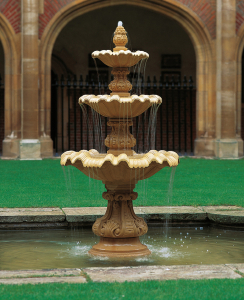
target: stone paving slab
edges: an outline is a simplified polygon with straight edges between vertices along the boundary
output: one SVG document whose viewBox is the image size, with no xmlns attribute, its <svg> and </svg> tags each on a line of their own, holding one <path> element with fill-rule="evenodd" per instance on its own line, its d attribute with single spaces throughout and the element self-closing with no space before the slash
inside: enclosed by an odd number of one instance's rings
<svg viewBox="0 0 244 300">
<path fill-rule="evenodd" d="M 65 215 L 61 209 L 57 208 L 0 208 L 0 223 L 9 223 L 30 222 L 61 222 L 65 221 Z"/>
<path fill-rule="evenodd" d="M 234 271 L 240 271 L 244 269 L 244 264 L 223 264 L 219 265 L 186 265 L 164 266 L 149 266 L 131 267 L 99 268 L 73 269 L 61 269 L 39 270 L 0 271 L 0 284 L 29 284 L 60 282 L 75 283 L 87 283 L 85 274 L 89 275 L 92 281 L 97 282 L 116 282 L 134 281 L 157 280 L 167 280 L 188 279 L 192 280 L 201 279 L 227 278 L 234 279 L 243 277 L 243 276 Z"/>
<path fill-rule="evenodd" d="M 88 268 L 83 270 L 90 276 L 92 281 L 97 282 L 112 282 L 116 281 L 118 282 L 131 281 L 154 280 L 166 280 L 189 279 L 193 280 L 198 279 L 228 278 L 234 279 L 243 277 L 227 266 L 225 265 L 179 265 L 177 266 L 149 266 L 133 267 L 105 268 Z"/>
<path fill-rule="evenodd" d="M 202 210 L 201 208 L 190 206 L 150 206 L 146 207 L 134 207 L 135 213 L 139 216 L 147 218 L 145 219 L 160 220 L 164 220 L 167 218 L 172 221 L 203 221 L 207 219 L 207 213 Z"/>
<path fill-rule="evenodd" d="M 68 269 L 55 269 L 29 270 L 12 270 L 14 271 L 8 270 L 1 270 L 0 273 L 0 279 L 15 278 L 21 278 L 43 276 L 43 277 L 54 276 L 80 276 L 82 273 L 81 269 L 70 269 L 66 268 Z"/>
<path fill-rule="evenodd" d="M 22 278 L 4 279 L 0 279 L 0 284 L 33 284 L 52 283 L 86 283 L 86 279 L 85 278 L 81 276 L 76 276 L 78 277 L 48 277 L 30 278 Z"/>
<path fill-rule="evenodd" d="M 244 224 L 244 209 L 243 207 L 231 206 L 206 206 L 202 208 L 204 209 L 202 210 L 206 211 L 208 218 L 212 221 L 223 224 Z"/>
<path fill-rule="evenodd" d="M 74 208 L 62 208 L 63 212 L 65 213 L 67 222 L 73 223 L 78 222 L 95 222 L 95 221 L 98 217 L 102 217 L 105 213 L 106 211 L 106 207 L 78 207 Z"/>
<path fill-rule="evenodd" d="M 16 227 L 24 227 L 20 224 L 29 223 L 33 224 L 33 227 L 39 227 L 38 223 L 42 224 L 46 223 L 48 228 L 48 223 L 51 224 L 58 223 L 57 227 L 63 226 L 68 226 L 68 223 L 82 223 L 95 222 L 96 219 L 104 215 L 107 207 L 76 207 L 74 208 L 63 208 L 62 210 L 58 208 L 0 208 L 0 228 L 7 228 L 9 223 Z M 167 218 L 170 221 L 192 221 L 194 222 L 205 221 L 209 219 L 214 222 L 223 224 L 244 225 L 244 208 L 235 206 L 205 206 L 201 207 L 185 206 L 173 206 L 169 207 L 163 206 L 150 206 L 148 207 L 134 207 L 135 212 L 138 216 L 142 217 L 147 221 L 162 221 Z"/>
<path fill-rule="evenodd" d="M 236 270 L 240 272 L 244 275 L 244 264 L 227 264 L 225 265 L 231 268 L 231 269 Z"/>
<path fill-rule="evenodd" d="M 170 220 L 185 221 L 202 221 L 206 220 L 207 216 L 206 212 L 201 209 L 190 206 L 177 206 L 172 207 L 152 206 L 150 207 L 134 207 L 134 210 L 137 215 L 146 219 L 163 220 L 168 217 Z M 79 207 L 75 208 L 62 208 L 62 209 L 66 215 L 66 220 L 69 222 L 95 222 L 96 218 L 100 217 L 104 215 L 106 211 L 106 207 Z"/>
</svg>

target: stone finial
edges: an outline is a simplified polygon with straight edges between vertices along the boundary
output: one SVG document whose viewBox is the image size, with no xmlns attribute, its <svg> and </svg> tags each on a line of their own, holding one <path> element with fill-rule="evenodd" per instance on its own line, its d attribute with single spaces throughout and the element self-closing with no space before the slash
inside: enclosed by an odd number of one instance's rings
<svg viewBox="0 0 244 300">
<path fill-rule="evenodd" d="M 114 43 L 116 47 L 112 50 L 114 51 L 118 51 L 122 50 L 126 51 L 128 49 L 124 46 L 128 43 L 127 33 L 123 26 L 121 21 L 119 21 L 118 25 L 114 33 L 113 42 Z"/>
</svg>

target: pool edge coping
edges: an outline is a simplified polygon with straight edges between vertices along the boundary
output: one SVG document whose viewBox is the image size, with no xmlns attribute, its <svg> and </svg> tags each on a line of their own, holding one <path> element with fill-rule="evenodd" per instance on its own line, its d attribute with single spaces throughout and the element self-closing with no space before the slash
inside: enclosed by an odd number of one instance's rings
<svg viewBox="0 0 244 300">
<path fill-rule="evenodd" d="M 97 218 L 103 216 L 106 210 L 106 207 L 68 207 L 60 208 L 56 207 L 52 208 L 44 207 L 46 208 L 0 208 L 0 228 L 11 228 L 15 226 L 20 228 L 29 225 L 29 227 L 39 227 L 42 225 L 45 227 L 56 227 L 66 227 L 74 225 L 86 225 L 90 226 Z M 135 213 L 140 217 L 144 218 L 147 223 L 152 224 L 157 222 L 162 224 L 166 220 L 169 222 L 210 222 L 221 225 L 244 226 L 244 207 L 223 205 L 221 206 L 146 206 L 134 207 Z"/>
<path fill-rule="evenodd" d="M 235 279 L 244 277 L 244 264 L 229 264 L 207 265 L 182 265 L 160 266 L 148 266 L 126 267 L 107 267 L 101 268 L 97 267 L 89 268 L 52 269 L 46 270 L 16 270 L 12 271 L 4 270 L 0 270 L 0 284 L 29 284 L 52 283 L 56 282 L 63 283 L 86 283 L 91 281 L 94 282 L 121 282 L 130 281 L 134 282 L 138 281 L 155 280 L 173 280 L 186 279 L 190 280 L 209 279 Z"/>
</svg>

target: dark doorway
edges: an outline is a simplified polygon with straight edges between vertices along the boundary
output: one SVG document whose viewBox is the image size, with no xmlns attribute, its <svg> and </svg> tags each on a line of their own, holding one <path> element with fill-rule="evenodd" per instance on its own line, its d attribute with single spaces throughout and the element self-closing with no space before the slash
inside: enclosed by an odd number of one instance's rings
<svg viewBox="0 0 244 300">
<path fill-rule="evenodd" d="M 57 76 L 52 70 L 51 75 L 51 137 L 53 141 L 54 155 L 56 154 L 58 150 L 57 147 L 57 132 L 58 126 L 57 121 L 57 108 L 58 94 L 57 96 L 58 91 L 56 87 L 57 83 Z"/>
</svg>

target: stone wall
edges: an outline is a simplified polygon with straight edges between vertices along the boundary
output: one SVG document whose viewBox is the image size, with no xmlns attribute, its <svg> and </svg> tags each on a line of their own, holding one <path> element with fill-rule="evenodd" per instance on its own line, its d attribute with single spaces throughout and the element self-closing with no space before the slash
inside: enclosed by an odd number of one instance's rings
<svg viewBox="0 0 244 300">
<path fill-rule="evenodd" d="M 39 16 L 39 37 L 40 39 L 42 35 L 45 28 L 49 22 L 53 17 L 61 8 L 74 1 L 75 0 L 56 0 L 54 1 L 44 1 L 44 11 Z"/>
<path fill-rule="evenodd" d="M 185 6 L 191 9 L 195 14 L 199 16 L 208 29 L 210 34 L 213 39 L 216 37 L 216 5 L 215 0 L 194 0 L 196 1 L 188 0 L 176 0 Z M 39 37 L 40 39 L 45 28 L 49 22 L 52 18 L 57 12 L 59 10 L 68 4 L 76 0 L 56 0 L 54 1 L 44 1 L 44 10 L 43 14 L 40 14 L 39 21 Z M 170 2 L 176 2 L 174 1 L 167 1 Z"/>
<path fill-rule="evenodd" d="M 176 0 L 179 2 L 188 7 L 198 16 L 199 16 L 202 21 L 208 29 L 212 39 L 216 39 L 216 1 L 214 0 L 194 0 L 196 1 L 190 0 Z"/>
</svg>

